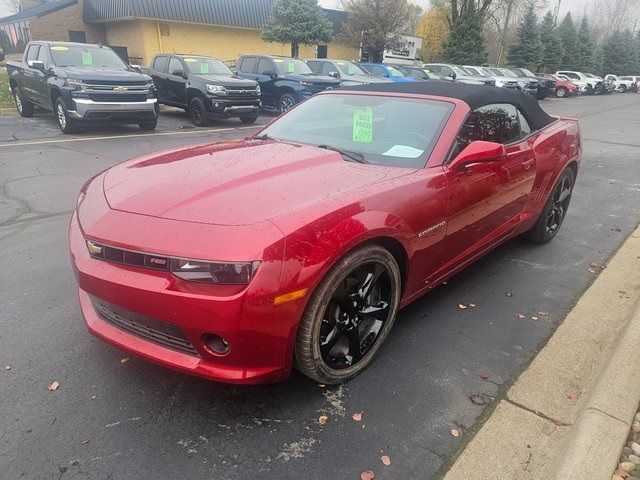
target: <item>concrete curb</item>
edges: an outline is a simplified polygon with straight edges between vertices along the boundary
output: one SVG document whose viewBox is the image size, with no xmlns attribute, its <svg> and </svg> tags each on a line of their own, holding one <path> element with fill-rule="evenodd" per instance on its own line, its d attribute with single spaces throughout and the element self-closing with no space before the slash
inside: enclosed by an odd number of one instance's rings
<svg viewBox="0 0 640 480">
<path fill-rule="evenodd" d="M 522 373 L 444 476 L 444 480 L 523 480 L 610 480 L 626 438 L 640 399 L 640 356 L 637 349 L 640 344 L 640 227 L 624 243 L 592 285 L 584 294 L 528 368 Z"/>
</svg>

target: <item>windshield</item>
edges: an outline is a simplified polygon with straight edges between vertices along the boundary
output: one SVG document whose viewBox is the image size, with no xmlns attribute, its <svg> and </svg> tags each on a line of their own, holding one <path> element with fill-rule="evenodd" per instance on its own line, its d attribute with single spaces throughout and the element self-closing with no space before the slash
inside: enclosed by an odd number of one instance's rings
<svg viewBox="0 0 640 480">
<path fill-rule="evenodd" d="M 424 166 L 453 108 L 453 104 L 442 101 L 421 100 L 375 95 L 324 94 L 312 97 L 276 120 L 260 133 L 277 140 L 316 146 L 323 145 L 362 155 L 363 162 L 389 166 L 420 168 Z"/>
<path fill-rule="evenodd" d="M 208 57 L 184 57 L 184 61 L 190 73 L 195 74 L 208 75 L 233 75 L 230 69 L 220 61 L 214 58 Z"/>
<path fill-rule="evenodd" d="M 313 74 L 313 72 L 307 64 L 301 60 L 292 58 L 274 58 L 273 61 L 277 70 L 277 73 L 284 74 Z"/>
<path fill-rule="evenodd" d="M 343 61 L 339 61 L 334 63 L 342 74 L 349 76 L 356 75 L 363 75 L 365 76 L 370 75 L 357 65 L 351 62 Z"/>
<path fill-rule="evenodd" d="M 59 67 L 110 68 L 126 70 L 128 67 L 124 62 L 114 51 L 107 47 L 103 47 L 86 45 L 52 45 L 50 48 L 54 64 Z"/>
<path fill-rule="evenodd" d="M 509 70 L 514 73 L 519 77 L 535 77 L 535 75 L 530 71 L 526 69 L 522 68 L 517 68 Z"/>
<path fill-rule="evenodd" d="M 386 68 L 390 76 L 393 77 L 397 78 L 398 77 L 403 77 L 405 76 L 402 72 L 395 68 L 390 66 L 386 66 Z"/>
<path fill-rule="evenodd" d="M 597 78 L 595 75 L 588 73 L 587 73 L 583 75 L 587 76 L 586 77 L 594 79 Z"/>
<path fill-rule="evenodd" d="M 502 72 L 502 75 L 508 77 L 514 78 L 518 78 L 518 76 L 513 72 L 507 69 L 501 69 L 498 71 Z"/>
<path fill-rule="evenodd" d="M 493 77 L 494 76 L 504 76 L 502 72 L 499 69 L 495 68 L 489 68 L 488 71 L 490 71 Z"/>
<path fill-rule="evenodd" d="M 463 68 L 456 66 L 451 66 L 450 68 L 455 72 L 457 76 L 461 75 L 463 76 L 467 76 L 470 74 L 463 69 Z"/>
<path fill-rule="evenodd" d="M 463 67 L 470 75 L 483 76 L 483 75 L 479 70 L 474 67 L 466 66 Z"/>
</svg>

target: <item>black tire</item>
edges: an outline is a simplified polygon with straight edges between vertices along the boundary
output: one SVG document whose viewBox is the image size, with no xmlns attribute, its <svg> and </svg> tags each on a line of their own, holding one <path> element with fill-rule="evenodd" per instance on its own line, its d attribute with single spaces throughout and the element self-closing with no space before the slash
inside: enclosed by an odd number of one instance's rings
<svg viewBox="0 0 640 480">
<path fill-rule="evenodd" d="M 63 133 L 68 134 L 74 133 L 77 129 L 75 124 L 68 114 L 68 110 L 62 98 L 63 97 L 57 97 L 54 103 L 54 114 L 59 127 Z"/>
<path fill-rule="evenodd" d="M 559 87 L 555 89 L 555 94 L 557 98 L 564 98 L 566 97 L 568 92 L 566 88 L 564 87 Z"/>
<path fill-rule="evenodd" d="M 149 120 L 145 120 L 145 121 L 138 124 L 140 129 L 144 131 L 150 131 L 155 130 L 157 126 L 158 120 L 156 117 L 155 119 Z"/>
<path fill-rule="evenodd" d="M 374 243 L 357 248 L 346 255 L 334 265 L 313 293 L 300 322 L 295 343 L 295 366 L 304 374 L 315 381 L 325 384 L 334 384 L 346 382 L 357 375 L 369 365 L 392 328 L 397 314 L 401 289 L 401 278 L 398 266 L 393 256 L 384 248 Z"/>
<path fill-rule="evenodd" d="M 258 118 L 258 116 L 242 116 L 244 117 L 239 117 L 241 122 L 244 124 L 252 124 L 256 122 Z"/>
<path fill-rule="evenodd" d="M 279 113 L 284 113 L 295 105 L 296 103 L 295 97 L 290 93 L 284 93 L 279 97 L 278 102 L 276 108 Z"/>
<path fill-rule="evenodd" d="M 199 127 L 203 127 L 209 125 L 209 119 L 208 119 L 206 106 L 204 100 L 200 97 L 194 97 L 189 104 L 189 112 L 192 121 L 195 125 Z"/>
<path fill-rule="evenodd" d="M 20 91 L 18 87 L 13 88 L 13 95 L 15 104 L 20 116 L 25 118 L 32 117 L 34 113 L 34 104 L 24 98 Z"/>
<path fill-rule="evenodd" d="M 620 86 L 620 93 L 626 93 L 627 90 L 627 86 L 623 84 L 623 85 Z"/>
<path fill-rule="evenodd" d="M 554 185 L 550 195 L 537 221 L 533 228 L 524 234 L 524 237 L 531 241 L 538 243 L 548 243 L 553 239 L 559 230 L 566 216 L 574 186 L 575 178 L 573 170 L 567 167 L 561 174 Z"/>
</svg>

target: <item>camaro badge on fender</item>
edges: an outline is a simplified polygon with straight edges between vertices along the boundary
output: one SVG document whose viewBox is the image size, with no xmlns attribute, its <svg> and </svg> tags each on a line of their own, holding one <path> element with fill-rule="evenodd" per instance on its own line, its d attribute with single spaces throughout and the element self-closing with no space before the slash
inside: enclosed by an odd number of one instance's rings
<svg viewBox="0 0 640 480">
<path fill-rule="evenodd" d="M 443 221 L 430 227 L 420 232 L 419 231 L 418 237 L 422 237 L 446 225 L 446 221 Z"/>
</svg>

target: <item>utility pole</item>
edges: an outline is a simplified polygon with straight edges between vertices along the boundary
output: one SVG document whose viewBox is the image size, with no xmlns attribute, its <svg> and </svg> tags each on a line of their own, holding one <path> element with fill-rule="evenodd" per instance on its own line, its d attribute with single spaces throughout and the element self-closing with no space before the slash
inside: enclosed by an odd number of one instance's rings
<svg viewBox="0 0 640 480">
<path fill-rule="evenodd" d="M 558 0 L 558 3 L 556 8 L 555 17 L 554 22 L 555 20 L 555 22 L 557 26 L 557 22 L 559 14 L 561 4 L 561 0 Z"/>
<path fill-rule="evenodd" d="M 497 67 L 500 67 L 501 60 L 506 46 L 506 40 L 507 32 L 508 28 L 514 0 L 508 0 L 507 6 L 507 10 L 504 23 L 502 34 L 501 44 L 499 54 L 497 60 Z"/>
</svg>

